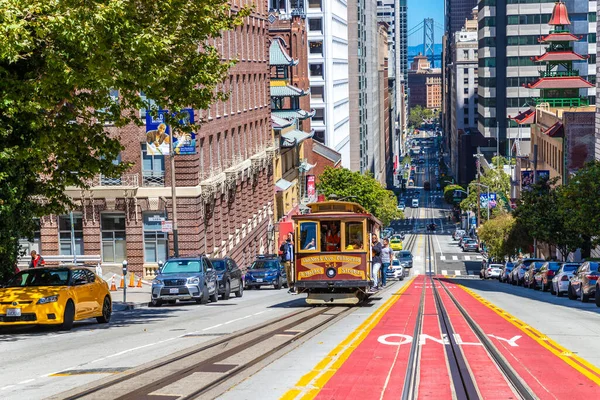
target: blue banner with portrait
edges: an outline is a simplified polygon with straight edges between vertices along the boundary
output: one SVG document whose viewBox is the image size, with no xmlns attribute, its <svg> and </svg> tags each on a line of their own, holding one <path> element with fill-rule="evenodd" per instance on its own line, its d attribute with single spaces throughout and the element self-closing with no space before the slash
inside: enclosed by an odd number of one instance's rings
<svg viewBox="0 0 600 400">
<path fill-rule="evenodd" d="M 170 145 L 170 141 L 173 140 L 173 152 L 177 155 L 191 155 L 196 154 L 196 136 L 193 125 L 194 123 L 194 113 L 192 108 L 182 110 L 183 117 L 179 122 L 182 127 L 172 134 L 170 127 L 165 122 L 165 117 L 169 111 L 160 109 L 154 118 L 148 111 L 146 115 L 146 149 L 148 154 L 157 155 L 169 155 Z"/>
</svg>

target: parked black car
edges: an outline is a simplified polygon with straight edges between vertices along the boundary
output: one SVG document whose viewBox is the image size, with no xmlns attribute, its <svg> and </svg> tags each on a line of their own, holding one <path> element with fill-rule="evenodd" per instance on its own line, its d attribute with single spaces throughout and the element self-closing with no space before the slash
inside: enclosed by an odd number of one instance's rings
<svg viewBox="0 0 600 400">
<path fill-rule="evenodd" d="M 223 300 L 228 300 L 232 292 L 234 293 L 237 298 L 242 297 L 243 293 L 243 287 L 242 272 L 234 260 L 228 257 L 223 258 L 213 259 L 210 260 L 217 273 L 218 285 L 218 290 L 219 294 Z"/>
<path fill-rule="evenodd" d="M 595 292 L 597 283 L 600 278 L 600 263 L 590 261 L 586 261 L 580 266 L 571 278 L 569 283 L 568 294 L 569 299 L 575 299 L 579 298 L 582 302 L 588 302 L 590 297 L 595 297 Z"/>
</svg>

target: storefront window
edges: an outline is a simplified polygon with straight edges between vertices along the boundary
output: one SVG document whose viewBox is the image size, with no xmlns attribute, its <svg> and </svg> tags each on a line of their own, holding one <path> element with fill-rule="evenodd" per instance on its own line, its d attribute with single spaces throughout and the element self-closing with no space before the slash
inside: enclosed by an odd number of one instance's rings
<svg viewBox="0 0 600 400">
<path fill-rule="evenodd" d="M 312 250 L 319 251 L 319 245 L 317 235 L 317 230 L 318 224 L 315 222 L 302 222 L 300 225 L 300 250 Z"/>
<path fill-rule="evenodd" d="M 162 227 L 162 221 L 166 220 L 165 214 L 152 212 L 143 214 L 144 234 L 144 256 L 145 262 L 151 263 L 155 263 L 159 261 L 164 261 L 167 259 L 168 249 L 168 234 L 161 231 Z"/>
<path fill-rule="evenodd" d="M 102 247 L 102 261 L 109 263 L 120 263 L 125 260 L 126 254 L 126 243 L 125 220 L 125 214 L 102 214 L 101 219 Z"/>
<path fill-rule="evenodd" d="M 59 247 L 60 255 L 74 255 L 73 248 L 72 233 L 74 233 L 75 243 L 75 254 L 80 255 L 84 255 L 83 239 L 82 214 L 78 213 L 73 213 L 73 230 L 71 226 L 71 219 L 70 215 L 62 215 L 58 217 L 59 229 Z"/>
</svg>

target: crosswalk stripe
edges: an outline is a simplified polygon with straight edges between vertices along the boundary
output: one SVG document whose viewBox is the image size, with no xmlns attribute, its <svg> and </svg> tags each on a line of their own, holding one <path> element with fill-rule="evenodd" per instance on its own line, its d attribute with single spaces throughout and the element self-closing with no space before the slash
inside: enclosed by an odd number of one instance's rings
<svg viewBox="0 0 600 400">
<path fill-rule="evenodd" d="M 455 262 L 456 261 L 458 260 L 458 256 L 452 256 L 452 258 Z"/>
<path fill-rule="evenodd" d="M 470 256 L 464 256 L 464 258 L 466 261 L 470 261 L 471 257 L 470 259 Z"/>
<path fill-rule="evenodd" d="M 440 260 L 444 261 L 445 259 L 446 261 L 446 256 L 440 256 Z"/>
</svg>

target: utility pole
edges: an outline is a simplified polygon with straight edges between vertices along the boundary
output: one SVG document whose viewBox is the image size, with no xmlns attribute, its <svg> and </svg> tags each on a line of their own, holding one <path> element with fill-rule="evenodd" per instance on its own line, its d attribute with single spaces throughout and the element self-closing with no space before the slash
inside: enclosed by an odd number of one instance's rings
<svg viewBox="0 0 600 400">
<path fill-rule="evenodd" d="M 480 217 L 481 219 L 480 212 L 480 164 L 479 159 L 476 160 L 477 176 L 477 195 L 476 199 L 477 205 L 477 228 L 479 228 L 480 224 Z"/>
<path fill-rule="evenodd" d="M 536 184 L 537 182 L 537 176 L 536 178 L 537 172 L 538 152 L 538 145 L 534 143 L 533 154 L 533 183 Z M 534 238 L 534 257 L 538 256 L 537 255 L 537 240 L 538 239 Z"/>
<path fill-rule="evenodd" d="M 177 211 L 177 207 L 176 182 L 175 159 L 175 154 L 173 146 L 173 142 L 174 134 L 173 129 L 171 129 L 171 136 L 169 142 L 169 149 L 171 165 L 171 191 L 172 203 L 173 225 L 173 237 L 174 253 L 174 257 L 179 257 L 178 238 Z"/>
</svg>

